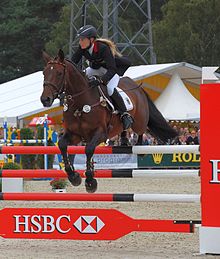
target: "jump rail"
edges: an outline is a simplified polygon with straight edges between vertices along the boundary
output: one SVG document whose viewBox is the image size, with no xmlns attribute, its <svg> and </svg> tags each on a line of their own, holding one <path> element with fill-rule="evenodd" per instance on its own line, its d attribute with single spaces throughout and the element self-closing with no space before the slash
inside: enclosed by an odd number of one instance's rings
<svg viewBox="0 0 220 259">
<path fill-rule="evenodd" d="M 10 200 L 41 201 L 85 201 L 90 202 L 95 201 L 112 202 L 116 201 L 117 202 L 167 202 L 188 203 L 200 203 L 200 195 L 194 194 L 133 194 L 127 193 L 119 194 L 97 193 L 98 194 L 76 193 L 19 193 L 0 193 L 0 200 Z"/>
<path fill-rule="evenodd" d="M 95 154 L 144 154 L 161 153 L 165 154 L 178 153 L 199 153 L 199 145 L 169 145 L 165 146 L 136 146 L 122 147 L 108 146 L 102 147 L 98 146 L 95 150 Z M 55 146 L 2 146 L 0 149 L 0 154 L 60 154 L 59 148 Z M 69 146 L 67 150 L 69 154 L 85 154 L 85 146 Z"/>
<path fill-rule="evenodd" d="M 200 170 L 192 169 L 187 169 L 189 170 L 181 169 L 182 170 L 176 169 L 151 170 L 129 169 L 105 169 L 101 170 L 95 170 L 94 175 L 95 178 L 137 178 L 144 177 L 142 178 L 155 177 L 167 177 L 171 176 L 180 177 L 187 177 L 198 176 Z M 53 170 L 55 169 L 47 170 L 39 169 L 35 170 L 21 169 L 23 170 L 4 169 L 0 171 L 0 178 L 13 178 L 17 177 L 24 178 L 36 178 L 47 177 L 66 178 L 67 176 L 66 172 L 62 170 Z M 81 177 L 85 178 L 85 170 L 76 170 L 80 173 Z"/>
</svg>

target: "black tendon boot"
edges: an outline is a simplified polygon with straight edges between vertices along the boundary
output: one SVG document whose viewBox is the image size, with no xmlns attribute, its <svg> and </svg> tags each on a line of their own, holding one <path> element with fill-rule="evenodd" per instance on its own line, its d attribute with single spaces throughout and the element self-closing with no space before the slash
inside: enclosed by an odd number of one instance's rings
<svg viewBox="0 0 220 259">
<path fill-rule="evenodd" d="M 118 92 L 117 89 L 114 89 L 114 91 L 112 95 L 111 96 L 114 105 L 118 111 L 120 115 L 120 119 L 122 120 L 123 126 L 123 130 L 126 130 L 132 126 L 133 120 L 132 116 L 128 113 L 122 97 L 121 96 Z"/>
</svg>

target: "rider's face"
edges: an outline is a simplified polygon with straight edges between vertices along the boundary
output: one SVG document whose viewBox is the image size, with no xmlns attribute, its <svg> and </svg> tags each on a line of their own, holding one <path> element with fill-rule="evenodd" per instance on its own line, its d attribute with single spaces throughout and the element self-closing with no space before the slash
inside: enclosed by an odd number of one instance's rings
<svg viewBox="0 0 220 259">
<path fill-rule="evenodd" d="M 85 49 L 90 46 L 90 39 L 86 38 L 80 38 L 79 41 L 79 43 L 82 49 Z"/>
</svg>

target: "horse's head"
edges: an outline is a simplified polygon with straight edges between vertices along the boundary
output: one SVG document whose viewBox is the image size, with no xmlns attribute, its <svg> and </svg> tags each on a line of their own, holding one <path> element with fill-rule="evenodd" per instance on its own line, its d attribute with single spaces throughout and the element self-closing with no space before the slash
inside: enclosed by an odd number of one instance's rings
<svg viewBox="0 0 220 259">
<path fill-rule="evenodd" d="M 46 63 L 46 65 L 43 72 L 44 76 L 43 91 L 41 97 L 41 101 L 44 107 L 50 107 L 53 103 L 54 99 L 58 98 L 60 94 L 64 91 L 65 83 L 65 76 L 66 66 L 64 60 L 64 54 L 62 50 L 59 50 L 57 57 L 53 59 L 45 52 L 43 52 L 43 57 Z"/>
</svg>

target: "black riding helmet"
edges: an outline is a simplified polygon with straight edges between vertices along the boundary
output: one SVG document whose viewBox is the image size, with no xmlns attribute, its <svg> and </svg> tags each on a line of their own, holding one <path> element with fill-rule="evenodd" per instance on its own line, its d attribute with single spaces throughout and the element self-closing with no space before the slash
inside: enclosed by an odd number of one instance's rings
<svg viewBox="0 0 220 259">
<path fill-rule="evenodd" d="M 82 27 L 78 30 L 77 35 L 77 37 L 84 38 L 96 38 L 97 36 L 97 31 L 95 27 L 91 25 L 86 25 Z"/>
</svg>

